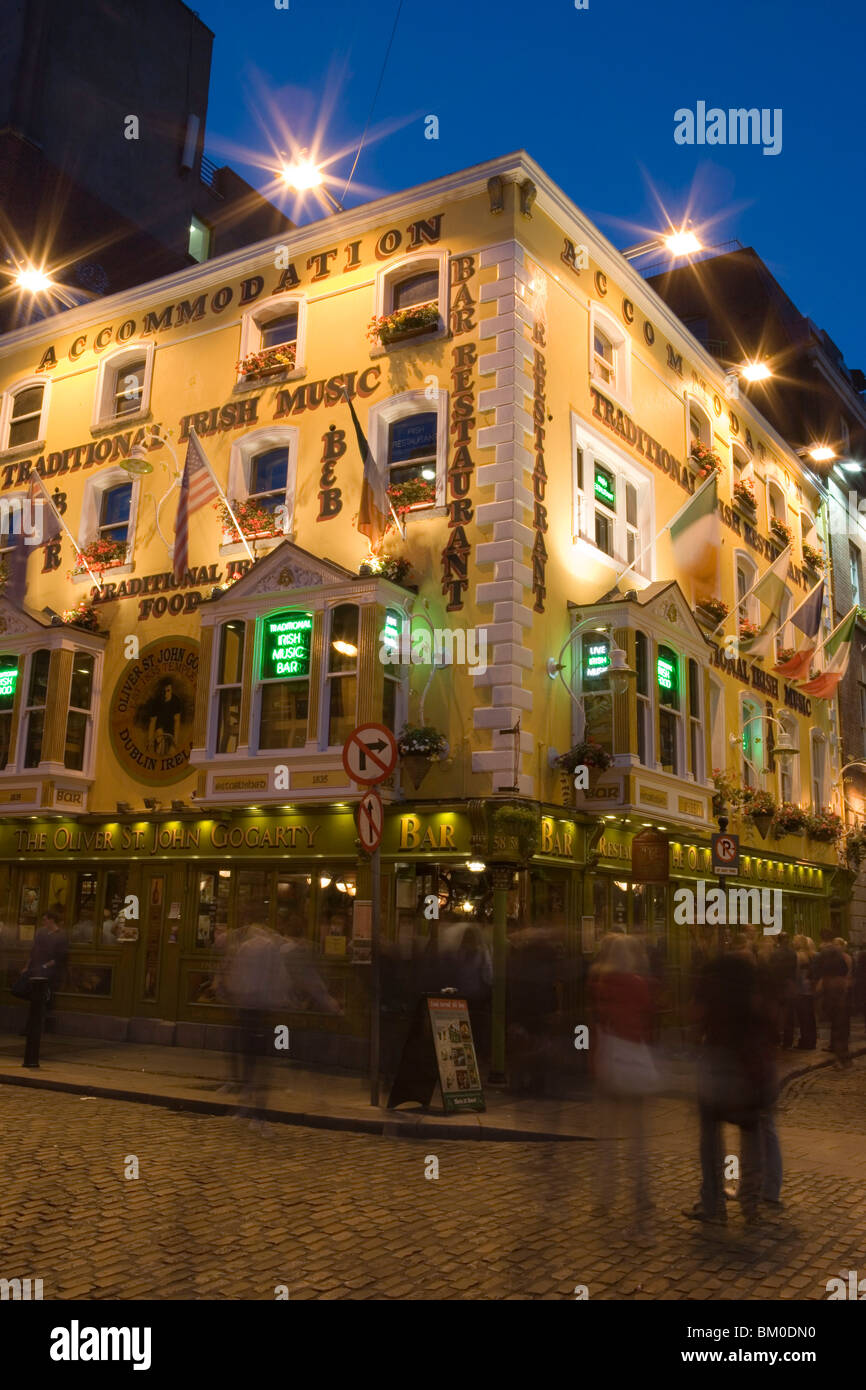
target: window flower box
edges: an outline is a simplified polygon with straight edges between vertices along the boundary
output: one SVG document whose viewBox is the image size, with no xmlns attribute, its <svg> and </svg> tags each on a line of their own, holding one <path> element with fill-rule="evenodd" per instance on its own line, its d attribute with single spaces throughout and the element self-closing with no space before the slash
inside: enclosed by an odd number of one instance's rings
<svg viewBox="0 0 866 1390">
<path fill-rule="evenodd" d="M 281 531 L 274 512 L 254 501 L 243 502 L 232 500 L 231 505 L 238 523 L 237 527 L 226 505 L 221 500 L 214 505 L 223 528 L 223 544 L 239 543 L 243 538 L 250 540 L 270 539 L 280 535 Z"/>
<path fill-rule="evenodd" d="M 733 498 L 735 505 L 748 514 L 753 516 L 757 511 L 757 503 L 753 485 L 750 479 L 742 479 L 735 482 L 733 488 Z"/>
<path fill-rule="evenodd" d="M 777 517 L 772 517 L 770 523 L 770 529 L 773 537 L 777 540 L 783 543 L 786 547 L 792 544 L 793 540 L 793 533 L 790 527 L 789 527 Z"/>
<path fill-rule="evenodd" d="M 396 514 L 400 516 L 413 509 L 433 505 L 436 499 L 435 481 L 421 478 L 407 480 L 402 483 L 393 484 L 387 488 L 389 500 Z"/>
<path fill-rule="evenodd" d="M 691 447 L 691 459 L 701 477 L 705 479 L 720 470 L 722 465 L 720 455 L 698 440 L 693 440 Z"/>
<path fill-rule="evenodd" d="M 74 626 L 90 632 L 99 632 L 99 617 L 96 608 L 86 600 L 82 600 L 78 605 L 71 609 L 63 611 L 60 615 L 60 621 L 65 625 Z"/>
<path fill-rule="evenodd" d="M 405 557 L 371 554 L 362 563 L 359 569 L 359 574 L 364 577 L 380 577 L 401 585 L 412 570 L 411 562 Z"/>
<path fill-rule="evenodd" d="M 777 838 L 790 834 L 805 834 L 808 817 L 806 812 L 795 803 L 783 802 L 778 808 L 776 816 L 774 831 Z"/>
<path fill-rule="evenodd" d="M 396 310 L 390 314 L 372 318 L 367 330 L 367 337 L 373 345 L 377 342 L 386 347 L 394 343 L 430 332 L 439 325 L 439 310 L 438 301 L 431 301 L 426 303 Z"/>
<path fill-rule="evenodd" d="M 803 559 L 806 566 L 816 573 L 823 570 L 824 566 L 824 559 L 822 553 L 807 543 L 803 543 L 802 547 Z"/>
<path fill-rule="evenodd" d="M 696 616 L 707 625 L 718 626 L 730 613 L 729 605 L 722 599 L 712 596 L 706 596 L 698 599 L 696 605 Z"/>
<path fill-rule="evenodd" d="M 832 842 L 840 838 L 846 829 L 841 817 L 834 811 L 823 809 L 806 817 L 806 832 L 811 839 L 822 842 Z"/>
<path fill-rule="evenodd" d="M 296 358 L 296 344 L 291 343 L 250 353 L 236 363 L 236 370 L 246 381 L 253 381 L 281 375 L 295 368 Z"/>
<path fill-rule="evenodd" d="M 81 548 L 73 568 L 68 575 L 69 579 L 90 572 L 100 577 L 106 569 L 123 565 L 127 562 L 129 548 L 127 542 L 107 539 L 98 539 Z"/>
<path fill-rule="evenodd" d="M 758 625 L 747 619 L 740 619 L 738 625 L 738 634 L 741 639 L 745 641 L 750 641 L 754 639 L 759 635 L 760 629 Z"/>
</svg>

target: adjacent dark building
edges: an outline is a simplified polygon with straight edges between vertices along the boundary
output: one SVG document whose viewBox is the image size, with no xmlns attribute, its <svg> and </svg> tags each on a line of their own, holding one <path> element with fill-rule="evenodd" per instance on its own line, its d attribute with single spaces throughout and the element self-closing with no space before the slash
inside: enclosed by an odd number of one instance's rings
<svg viewBox="0 0 866 1390">
<path fill-rule="evenodd" d="M 149 0 L 146 6 L 84 0 L 68 6 L 51 0 L 11 0 L 5 11 L 0 56 L 0 240 L 8 274 L 24 263 L 48 266 L 70 293 L 51 307 L 42 296 L 41 311 L 124 289 L 292 228 L 290 220 L 228 167 L 218 168 L 203 155 L 213 34 L 181 0 Z M 34 306 L 7 282 L 0 296 L 0 332 L 26 322 Z"/>
<path fill-rule="evenodd" d="M 739 379 L 739 387 L 791 446 L 805 455 L 816 446 L 832 450 L 834 457 L 811 465 L 823 480 L 828 518 L 829 555 L 825 556 L 826 568 L 832 577 L 833 617 L 836 622 L 855 605 L 864 605 L 864 557 L 866 553 L 866 377 L 861 369 L 848 367 L 832 338 L 797 308 L 753 248 L 738 248 L 649 276 L 647 280 L 711 354 L 733 372 L 747 361 L 766 361 L 773 373 L 769 379 L 751 385 Z M 848 672 L 838 691 L 840 767 L 866 759 L 866 623 L 860 619 Z M 849 767 L 843 774 L 846 818 L 861 821 L 866 813 L 866 767 Z M 866 884 L 861 873 L 851 907 L 850 929 L 855 937 L 866 940 Z"/>
</svg>

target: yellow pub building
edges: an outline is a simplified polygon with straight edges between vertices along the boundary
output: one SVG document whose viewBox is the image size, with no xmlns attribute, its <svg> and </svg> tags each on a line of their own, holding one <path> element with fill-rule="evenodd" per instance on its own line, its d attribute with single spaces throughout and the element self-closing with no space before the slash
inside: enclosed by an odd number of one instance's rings
<svg viewBox="0 0 866 1390">
<path fill-rule="evenodd" d="M 791 604 L 812 588 L 801 546 L 823 546 L 817 482 L 636 272 L 530 158 L 521 152 L 351 210 L 112 297 L 47 317 L 0 340 L 0 497 L 4 583 L 11 587 L 17 532 L 37 473 L 63 528 L 27 550 L 24 604 L 0 596 L 0 1011 L 13 1018 L 9 991 L 47 906 L 60 905 L 70 940 L 69 973 L 57 1000 L 58 1027 L 110 1037 L 222 1047 L 232 1018 L 218 979 L 227 930 L 252 915 L 308 942 L 328 1002 L 287 1013 L 295 1055 L 363 1065 L 368 1037 L 370 868 L 353 819 L 359 791 L 343 769 L 342 746 L 356 724 L 435 728 L 444 738 L 438 760 L 404 756 L 383 786 L 382 949 L 398 961 L 478 920 L 492 936 L 499 1041 L 508 932 L 544 926 L 559 941 L 562 1015 L 577 1007 L 576 968 L 613 926 L 644 934 L 663 953 L 682 1002 L 693 938 L 673 917 L 674 888 L 714 878 L 709 846 L 715 823 L 713 769 L 807 808 L 838 806 L 834 703 L 807 699 L 735 643 L 737 619 L 762 620 L 750 589 L 792 535 Z M 786 930 L 841 929 L 850 880 L 832 843 L 792 834 L 767 838 L 732 810 L 730 829 L 741 837 L 739 885 L 782 888 Z M 719 590 L 709 594 L 678 571 L 667 525 L 701 483 L 694 445 L 719 456 Z M 406 506 L 374 564 L 357 525 L 364 465 L 348 402 L 352 403 L 376 468 Z M 179 476 L 194 435 L 222 493 L 190 513 L 185 572 L 173 572 Z M 599 781 L 579 789 L 557 761 L 587 734 L 613 757 Z M 667 838 L 667 881 L 648 882 L 633 860 L 632 841 L 648 829 Z M 756 505 L 736 501 L 735 483 L 750 482 Z M 611 650 L 624 651 L 630 675 L 616 677 Z M 783 730 L 796 754 L 772 756 Z"/>
</svg>

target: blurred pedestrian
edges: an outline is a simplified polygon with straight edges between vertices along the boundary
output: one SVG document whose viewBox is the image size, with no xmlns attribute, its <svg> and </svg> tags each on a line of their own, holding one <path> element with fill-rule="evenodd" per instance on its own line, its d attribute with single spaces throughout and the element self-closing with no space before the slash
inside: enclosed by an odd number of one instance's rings
<svg viewBox="0 0 866 1390">
<path fill-rule="evenodd" d="M 236 1116 L 250 1118 L 251 1128 L 263 1129 L 262 1113 L 266 1107 L 268 1090 L 267 1065 L 262 1059 L 273 1055 L 269 1042 L 267 1015 L 281 1004 L 279 957 L 279 937 L 259 919 L 243 923 L 246 929 L 244 938 L 233 955 L 227 974 L 226 985 L 229 998 L 236 1009 L 241 1038 L 241 1104 Z"/>
<path fill-rule="evenodd" d="M 480 928 L 473 923 L 465 928 L 459 947 L 451 959 L 453 982 L 460 996 L 466 998 L 469 1008 L 471 1026 L 478 1058 L 488 1056 L 490 1048 L 490 1005 L 493 975 L 491 953 L 486 944 Z"/>
<path fill-rule="evenodd" d="M 49 1011 L 53 1009 L 57 990 L 65 981 L 68 959 L 68 938 L 63 919 L 63 909 L 57 904 L 46 910 L 42 917 L 41 923 L 35 935 L 26 969 L 28 980 L 43 975 L 48 981 L 45 1009 L 45 1031 L 52 1031 L 54 1025 L 49 1023 Z"/>
<path fill-rule="evenodd" d="M 607 1215 L 616 1200 L 620 1165 L 626 1148 L 627 1181 L 634 1191 L 636 1214 L 631 1234 L 644 1236 L 646 1220 L 652 1209 L 647 1170 L 645 1101 L 659 1089 L 658 1070 L 650 1047 L 654 1033 L 654 992 L 649 976 L 647 956 L 638 939 L 621 934 L 611 934 L 602 941 L 598 958 L 589 974 L 592 1043 L 590 1053 L 600 1100 L 601 1135 L 615 1141 L 612 1148 L 598 1143 L 598 1198 L 595 1215 Z"/>
<path fill-rule="evenodd" d="M 812 964 L 817 951 L 812 939 L 804 934 L 797 934 L 792 943 L 797 956 L 796 992 L 795 1000 L 799 1034 L 797 1050 L 814 1050 L 817 1045 L 817 1023 L 815 1009 L 814 986 L 812 975 Z"/>
<path fill-rule="evenodd" d="M 850 1021 L 849 1004 L 849 969 L 850 957 L 837 946 L 831 928 L 824 928 L 821 932 L 822 945 L 812 963 L 811 974 L 820 1003 L 823 1017 L 830 1024 L 830 1037 L 828 1050 L 834 1052 L 837 1066 L 847 1067 L 852 1065 L 849 1053 Z"/>
<path fill-rule="evenodd" d="M 540 926 L 513 927 L 509 933 L 506 972 L 509 1071 L 514 1089 L 540 1095 L 545 1093 L 548 1072 L 552 1055 L 557 1001 L 556 981 L 558 960 L 553 931 Z"/>
<path fill-rule="evenodd" d="M 852 1009 L 862 1014 L 866 1027 L 866 945 L 861 945 L 856 956 L 854 972 L 854 989 L 852 1005 Z"/>
<path fill-rule="evenodd" d="M 759 984 L 757 967 L 747 947 L 716 956 L 706 963 L 699 979 L 694 1004 L 694 1039 L 700 1046 L 698 1061 L 698 1094 L 702 1180 L 698 1202 L 683 1215 L 708 1224 L 725 1224 L 723 1123 L 737 1124 L 741 1132 L 739 1197 L 745 1221 L 752 1225 L 758 1218 L 758 1204 L 762 1175 L 760 1115 L 772 1105 L 771 1060 L 768 1056 L 766 1011 Z"/>
<path fill-rule="evenodd" d="M 792 1049 L 797 1015 L 796 1001 L 797 995 L 797 975 L 798 959 L 787 932 L 783 931 L 777 936 L 777 947 L 770 964 L 779 1012 L 779 1024 L 781 1035 L 781 1046 L 785 1049 Z"/>
</svg>

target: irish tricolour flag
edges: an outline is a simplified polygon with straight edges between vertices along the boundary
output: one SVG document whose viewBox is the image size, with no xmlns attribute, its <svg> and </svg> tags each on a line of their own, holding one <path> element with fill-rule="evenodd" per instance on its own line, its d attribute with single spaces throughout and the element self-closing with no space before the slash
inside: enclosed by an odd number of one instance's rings
<svg viewBox="0 0 866 1390">
<path fill-rule="evenodd" d="M 721 540 L 719 515 L 717 509 L 717 478 L 714 472 L 675 516 L 669 526 L 672 544 L 677 564 L 683 572 L 711 587 L 710 592 L 717 588 L 719 552 Z"/>
<path fill-rule="evenodd" d="M 830 698 L 834 695 L 839 684 L 846 672 L 850 655 L 858 608 L 855 606 L 837 626 L 823 644 L 819 656 L 823 661 L 823 669 L 821 673 L 798 687 L 802 693 L 819 698 Z"/>
</svg>

